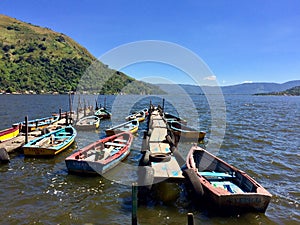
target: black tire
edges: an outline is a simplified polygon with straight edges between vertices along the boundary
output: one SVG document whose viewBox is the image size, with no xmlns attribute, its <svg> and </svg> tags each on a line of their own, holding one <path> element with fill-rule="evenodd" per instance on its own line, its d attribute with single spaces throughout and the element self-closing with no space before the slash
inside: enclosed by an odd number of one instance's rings
<svg viewBox="0 0 300 225">
<path fill-rule="evenodd" d="M 183 174 L 191 188 L 193 192 L 198 199 L 202 197 L 204 195 L 204 191 L 202 185 L 199 180 L 199 178 L 195 171 L 192 169 L 187 169 L 183 171 Z"/>
<path fill-rule="evenodd" d="M 167 162 L 171 160 L 171 156 L 167 154 L 161 153 L 151 153 L 149 156 L 149 160 L 152 162 Z"/>
<path fill-rule="evenodd" d="M 8 162 L 10 161 L 10 159 L 9 154 L 7 152 L 5 148 L 1 148 L 0 151 L 0 162 L 5 162 L 3 163 Z"/>
</svg>

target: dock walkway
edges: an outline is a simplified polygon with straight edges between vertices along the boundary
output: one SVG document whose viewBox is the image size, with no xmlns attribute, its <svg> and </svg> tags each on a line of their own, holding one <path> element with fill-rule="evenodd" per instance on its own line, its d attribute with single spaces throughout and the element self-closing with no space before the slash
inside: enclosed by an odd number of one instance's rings
<svg viewBox="0 0 300 225">
<path fill-rule="evenodd" d="M 156 153 L 166 154 L 171 155 L 171 159 L 167 162 L 161 161 L 163 162 L 151 162 L 151 166 L 154 171 L 154 181 L 161 181 L 165 180 L 178 182 L 185 177 L 182 175 L 182 171 L 175 157 L 171 154 L 170 145 L 166 140 L 167 132 L 167 126 L 165 122 L 160 114 L 158 110 L 154 110 L 151 114 L 149 120 L 149 131 L 150 135 L 149 140 L 149 145 L 150 155 Z"/>
</svg>

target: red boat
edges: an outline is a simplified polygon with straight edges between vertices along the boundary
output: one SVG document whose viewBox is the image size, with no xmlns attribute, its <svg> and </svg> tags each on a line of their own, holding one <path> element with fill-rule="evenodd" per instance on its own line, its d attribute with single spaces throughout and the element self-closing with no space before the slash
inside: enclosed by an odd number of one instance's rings
<svg viewBox="0 0 300 225">
<path fill-rule="evenodd" d="M 102 174 L 106 172 L 116 166 L 124 159 L 129 155 L 130 151 L 130 147 L 133 139 L 133 135 L 129 132 L 123 132 L 97 141 L 81 149 L 65 159 L 66 166 L 69 172 L 78 173 L 97 174 Z"/>
</svg>

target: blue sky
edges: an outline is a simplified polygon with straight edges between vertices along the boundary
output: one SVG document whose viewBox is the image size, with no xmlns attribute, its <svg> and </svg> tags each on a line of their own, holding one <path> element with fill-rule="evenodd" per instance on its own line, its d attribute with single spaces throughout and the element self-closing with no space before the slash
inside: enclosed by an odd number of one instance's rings
<svg viewBox="0 0 300 225">
<path fill-rule="evenodd" d="M 246 82 L 272 82 L 281 83 L 292 80 L 300 79 L 300 0 L 253 0 L 249 1 L 233 0 L 214 0 L 210 1 L 194 0 L 126 0 L 105 1 L 99 0 L 0 0 L 0 13 L 27 22 L 44 27 L 66 34 L 85 47 L 96 57 L 100 57 L 108 51 L 121 45 L 142 40 L 157 40 L 174 43 L 191 51 L 200 57 L 210 69 L 220 85 L 228 85 Z M 192 83 L 188 76 L 179 70 L 170 66 L 159 63 L 141 63 L 125 67 L 122 71 L 135 78 L 140 79 L 149 76 L 160 76 L 178 83 Z"/>
</svg>

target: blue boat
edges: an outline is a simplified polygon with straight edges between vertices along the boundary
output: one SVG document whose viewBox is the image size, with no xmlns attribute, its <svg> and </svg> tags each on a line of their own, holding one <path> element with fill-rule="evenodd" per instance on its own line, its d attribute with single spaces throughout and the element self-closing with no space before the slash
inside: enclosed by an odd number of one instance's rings
<svg viewBox="0 0 300 225">
<path fill-rule="evenodd" d="M 61 128 L 51 132 L 43 135 L 29 142 L 23 146 L 24 155 L 27 156 L 54 156 L 66 149 L 73 143 L 77 134 L 76 130 L 71 126 L 68 126 Z"/>
<path fill-rule="evenodd" d="M 28 121 L 28 132 L 34 131 L 35 130 L 40 129 L 40 130 L 47 127 L 48 126 L 57 122 L 58 122 L 59 118 L 59 115 L 55 115 L 53 116 L 47 117 L 31 120 Z M 13 124 L 13 126 L 18 126 L 20 123 L 22 126 L 22 131 L 25 132 L 25 121 L 24 121 L 17 123 Z"/>
</svg>

